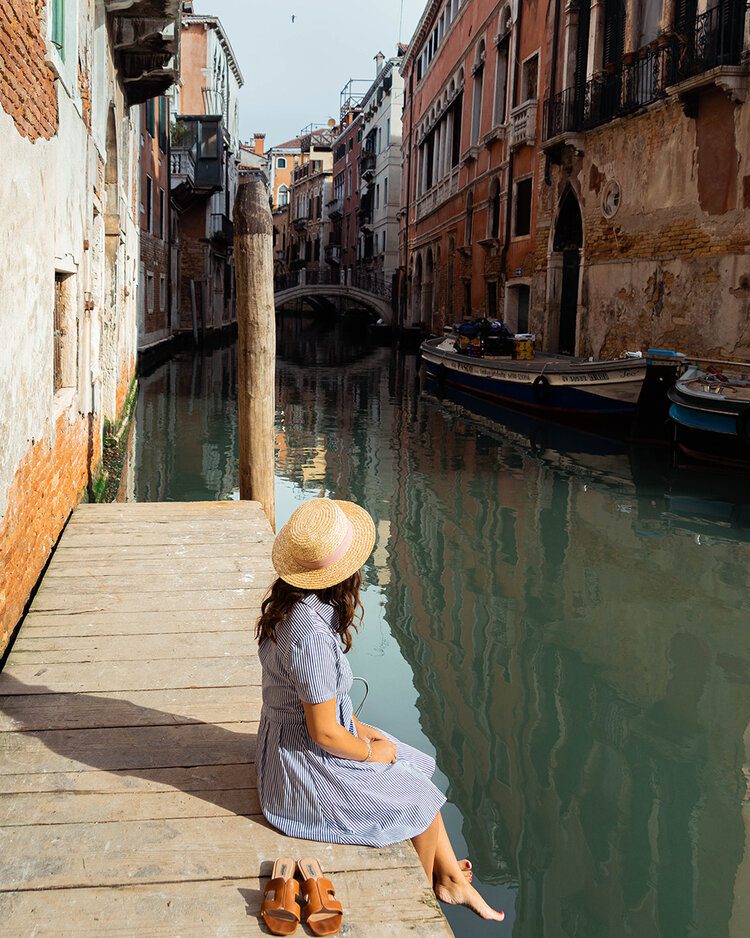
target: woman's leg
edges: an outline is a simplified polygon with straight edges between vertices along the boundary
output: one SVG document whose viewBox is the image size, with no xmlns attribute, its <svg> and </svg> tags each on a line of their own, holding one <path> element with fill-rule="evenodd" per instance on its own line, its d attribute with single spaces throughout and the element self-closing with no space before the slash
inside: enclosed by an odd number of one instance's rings
<svg viewBox="0 0 750 938">
<path fill-rule="evenodd" d="M 429 881 L 433 880 L 434 863 L 441 819 L 439 812 L 428 828 L 422 833 L 412 838 L 412 842 L 415 848 Z"/>
<path fill-rule="evenodd" d="M 451 845 L 440 812 L 428 831 L 432 829 L 436 820 L 438 827 L 432 869 L 432 876 L 435 893 L 438 899 L 446 903 L 465 905 L 481 917 L 489 920 L 500 921 L 504 920 L 504 912 L 494 910 L 488 905 L 477 891 L 467 880 L 465 873 L 461 868 Z"/>
</svg>

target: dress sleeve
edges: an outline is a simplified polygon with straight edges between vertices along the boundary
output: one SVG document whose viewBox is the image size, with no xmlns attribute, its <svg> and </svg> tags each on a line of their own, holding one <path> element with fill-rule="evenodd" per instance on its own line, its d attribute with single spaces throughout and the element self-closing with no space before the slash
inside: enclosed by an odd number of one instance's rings
<svg viewBox="0 0 750 938">
<path fill-rule="evenodd" d="M 292 681 L 301 700 L 307 703 L 318 704 L 336 697 L 338 688 L 338 674 L 337 651 L 334 637 L 315 632 L 298 642 L 292 644 L 290 649 L 289 666 Z"/>
</svg>

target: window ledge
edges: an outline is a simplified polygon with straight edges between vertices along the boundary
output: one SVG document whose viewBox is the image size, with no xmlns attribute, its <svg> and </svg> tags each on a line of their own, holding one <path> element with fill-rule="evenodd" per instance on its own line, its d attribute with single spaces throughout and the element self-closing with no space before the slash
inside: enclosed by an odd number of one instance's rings
<svg viewBox="0 0 750 938">
<path fill-rule="evenodd" d="M 498 124 L 491 129 L 482 139 L 483 146 L 488 146 L 496 140 L 503 140 L 507 135 L 507 125 L 503 124 Z"/>
<path fill-rule="evenodd" d="M 464 164 L 468 164 L 477 160 L 479 151 L 479 147 L 477 145 L 473 145 L 463 154 L 462 161 Z"/>
<path fill-rule="evenodd" d="M 496 237 L 486 237 L 488 238 L 479 239 L 478 243 L 486 250 L 495 249 L 499 246 L 499 239 Z"/>
<path fill-rule="evenodd" d="M 63 413 L 68 412 L 74 403 L 76 395 L 76 387 L 64 387 L 54 393 L 52 408 L 52 419 L 55 423 Z"/>
</svg>

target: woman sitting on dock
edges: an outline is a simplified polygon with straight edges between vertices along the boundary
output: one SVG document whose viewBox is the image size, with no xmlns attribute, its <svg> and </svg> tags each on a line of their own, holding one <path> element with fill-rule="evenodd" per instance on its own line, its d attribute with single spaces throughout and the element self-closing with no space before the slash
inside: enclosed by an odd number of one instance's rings
<svg viewBox="0 0 750 938">
<path fill-rule="evenodd" d="M 374 547 L 375 529 L 371 516 L 355 503 L 319 498 L 300 505 L 276 538 L 272 558 L 278 577 L 263 604 L 256 632 L 263 671 L 263 704 L 258 738 L 257 765 L 260 804 L 267 820 L 288 836 L 334 843 L 381 847 L 411 838 L 437 898 L 446 903 L 466 905 L 483 918 L 501 921 L 505 915 L 491 908 L 471 884 L 470 863 L 457 861 L 439 811 L 446 800 L 430 779 L 435 769 L 434 759 L 378 729 L 362 723 L 355 716 L 349 694 L 353 678 L 345 653 L 351 649 L 362 579 L 360 569 Z"/>
</svg>

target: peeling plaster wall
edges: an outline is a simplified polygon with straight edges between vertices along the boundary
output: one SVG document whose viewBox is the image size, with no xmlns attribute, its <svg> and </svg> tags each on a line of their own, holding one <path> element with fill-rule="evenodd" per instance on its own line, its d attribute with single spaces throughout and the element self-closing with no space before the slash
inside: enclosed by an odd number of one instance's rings
<svg viewBox="0 0 750 938">
<path fill-rule="evenodd" d="M 645 344 L 674 347 L 690 354 L 748 358 L 750 349 L 750 103 L 735 104 L 719 89 L 704 89 L 699 96 L 695 117 L 687 117 L 677 99 L 671 99 L 632 117 L 620 119 L 584 135 L 582 155 L 566 147 L 559 165 L 551 166 L 551 185 L 541 194 L 533 300 L 533 323 L 546 347 L 553 351 L 559 302 L 550 256 L 556 208 L 568 184 L 578 196 L 583 216 L 584 238 L 577 332 L 579 354 L 607 357 Z M 615 216 L 607 220 L 602 209 L 602 197 L 610 180 L 618 182 L 622 198 Z"/>
<path fill-rule="evenodd" d="M 138 270 L 136 138 L 115 72 L 102 7 L 81 2 L 74 31 L 79 49 L 68 49 L 68 69 L 76 63 L 78 81 L 55 79 L 57 123 L 51 135 L 30 132 L 0 106 L 0 193 L 4 214 L 0 235 L 0 335 L 0 585 L 0 652 L 70 510 L 75 506 L 101 455 L 102 416 L 116 419 L 134 373 L 137 329 L 134 287 Z M 56 271 L 66 276 L 64 288 L 68 330 L 65 387 L 54 393 L 54 323 Z M 27 25 L 26 46 L 37 36 L 50 53 L 44 19 Z M 115 245 L 116 266 L 107 263 L 108 245 Z M 116 181 L 108 184 L 108 160 Z M 116 143 L 107 139 L 115 128 Z"/>
</svg>

